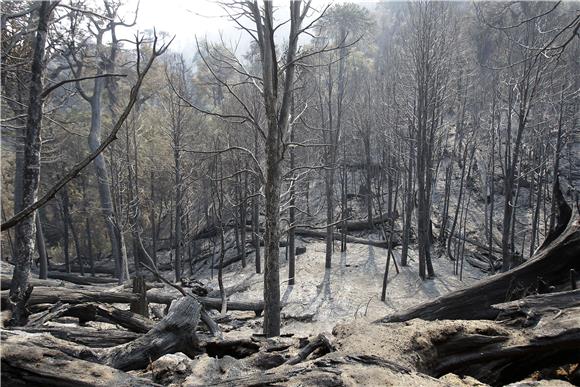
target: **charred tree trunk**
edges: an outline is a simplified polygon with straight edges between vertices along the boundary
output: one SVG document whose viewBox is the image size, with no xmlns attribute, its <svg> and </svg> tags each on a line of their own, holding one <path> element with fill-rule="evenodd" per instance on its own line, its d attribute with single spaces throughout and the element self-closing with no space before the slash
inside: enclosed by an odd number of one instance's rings
<svg viewBox="0 0 580 387">
<path fill-rule="evenodd" d="M 38 252 L 39 258 L 39 279 L 47 279 L 48 269 L 48 259 L 44 237 L 44 234 L 42 228 L 42 224 L 40 218 L 40 213 L 38 210 L 35 221 L 36 225 L 36 244 Z"/>
<path fill-rule="evenodd" d="M 412 214 L 414 206 L 414 189 L 413 184 L 414 180 L 413 176 L 414 144 L 409 140 L 409 156 L 406 174 L 405 195 L 405 217 L 404 221 L 402 241 L 401 264 L 403 266 L 407 266 L 407 260 L 411 234 L 411 230 Z M 409 124 L 409 132 L 411 135 L 412 131 L 411 124 Z"/>
<path fill-rule="evenodd" d="M 25 147 L 24 151 L 22 208 L 25 208 L 36 201 L 40 179 L 41 130 L 42 126 L 43 104 L 42 94 L 43 90 L 43 78 L 45 70 L 44 60 L 46 47 L 47 34 L 49 22 L 55 3 L 43 1 L 38 9 L 38 24 L 33 45 L 33 55 L 31 69 L 31 77 L 26 127 Z M 39 215 L 35 212 L 17 224 L 15 234 L 16 248 L 15 267 L 13 273 L 13 281 L 10 290 L 10 301 L 14 305 L 11 322 L 15 325 L 23 325 L 27 316 L 25 305 L 27 296 L 30 292 L 28 283 L 35 245 L 35 217 Z"/>
<path fill-rule="evenodd" d="M 295 190 L 296 180 L 292 178 L 290 185 L 289 221 L 289 225 L 287 238 L 288 240 L 288 285 L 291 286 L 295 284 L 295 261 L 296 257 L 295 244 L 295 226 L 296 218 L 295 214 L 296 210 L 295 208 L 296 200 L 295 196 L 296 194 Z M 292 171 L 295 167 L 295 153 L 294 149 L 290 149 L 290 168 Z M 291 128 L 290 141 L 294 143 L 295 132 L 295 128 Z M 292 101 L 292 109 L 294 112 L 294 104 Z"/>
<path fill-rule="evenodd" d="M 88 203 L 88 199 L 86 191 L 87 180 L 85 176 L 82 180 L 83 207 L 83 213 L 85 217 L 85 239 L 86 247 L 85 252 L 89 260 L 90 270 L 93 277 L 95 276 L 95 258 L 93 254 L 91 223 L 89 218 Z"/>
</svg>

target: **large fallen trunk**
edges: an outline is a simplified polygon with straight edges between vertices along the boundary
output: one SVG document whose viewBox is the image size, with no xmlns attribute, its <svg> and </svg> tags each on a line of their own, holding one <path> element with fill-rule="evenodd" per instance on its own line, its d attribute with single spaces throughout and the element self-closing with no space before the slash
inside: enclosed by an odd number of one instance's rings
<svg viewBox="0 0 580 387">
<path fill-rule="evenodd" d="M 227 267 L 233 264 L 242 260 L 243 254 L 238 254 L 229 258 L 223 262 L 223 268 Z M 297 246 L 299 247 L 295 247 L 295 255 L 297 256 L 303 254 L 306 250 L 306 248 L 302 246 Z M 255 252 L 255 250 L 246 250 L 245 256 L 249 256 Z M 280 241 L 279 246 L 282 247 L 287 247 L 287 241 Z M 213 267 L 215 269 L 219 269 L 219 263 L 215 263 Z M 263 246 L 264 241 L 261 241 L 261 246 Z M 206 259 L 210 257 L 209 255 Z"/>
<path fill-rule="evenodd" d="M 115 269 L 113 264 L 109 264 L 107 265 L 99 265 L 94 267 L 94 272 L 100 274 L 104 274 L 115 275 Z M 67 269 L 65 265 L 50 265 L 49 270 L 55 272 L 67 272 Z M 71 272 L 80 272 L 80 267 L 77 262 L 77 264 L 71 264 Z M 87 265 L 83 265 L 84 272 L 90 272 L 92 269 Z M 128 270 L 132 271 L 130 266 Z"/>
<path fill-rule="evenodd" d="M 539 317 L 533 327 L 519 331 L 510 329 L 505 332 L 474 332 L 470 333 L 460 332 L 448 337 L 443 341 L 434 343 L 438 354 L 437 360 L 431 370 L 431 375 L 440 376 L 450 372 L 470 375 L 481 381 L 494 385 L 503 385 L 526 377 L 535 371 L 550 367 L 557 367 L 580 362 L 580 308 L 575 307 L 561 310 L 535 310 Z M 514 325 L 519 325 L 516 320 L 509 319 L 505 322 Z"/>
<path fill-rule="evenodd" d="M 119 329 L 98 329 L 87 327 L 75 327 L 68 325 L 64 326 L 23 327 L 17 329 L 31 333 L 48 333 L 57 338 L 95 348 L 106 348 L 127 343 L 138 338 L 141 334 Z"/>
<path fill-rule="evenodd" d="M 369 221 L 365 219 L 366 220 L 354 221 L 346 221 L 346 231 L 362 231 L 369 230 Z M 390 219 L 387 213 L 383 215 L 372 219 L 372 224 L 375 225 L 381 224 L 386 222 Z M 343 228 L 341 224 L 337 228 L 342 229 Z"/>
<path fill-rule="evenodd" d="M 90 321 L 95 321 L 104 322 L 117 325 L 137 333 L 145 333 L 152 329 L 155 325 L 153 320 L 127 310 L 122 310 L 107 304 L 88 303 L 84 304 L 63 304 L 59 302 L 46 310 L 30 316 L 26 328 L 41 328 L 48 322 L 56 320 L 62 317 L 75 317 L 79 319 L 79 324 L 83 325 Z"/>
<path fill-rule="evenodd" d="M 383 240 L 375 240 L 364 238 L 360 238 L 348 235 L 347 235 L 345 240 L 349 243 L 354 243 L 367 245 L 384 248 L 388 248 L 390 242 Z M 318 239 L 326 239 L 326 231 L 319 231 L 308 229 L 300 228 L 295 228 L 295 234 L 306 237 L 310 237 Z M 342 234 L 338 233 L 334 233 L 334 239 L 340 240 Z M 400 245 L 400 242 L 397 240 L 393 240 L 393 247 Z"/>
<path fill-rule="evenodd" d="M 552 311 L 564 310 L 569 308 L 580 307 L 580 289 L 546 294 L 532 295 L 519 300 L 492 305 L 493 309 L 498 311 L 497 320 L 525 326 L 536 325 L 541 317 Z"/>
<path fill-rule="evenodd" d="M 242 261 L 242 258 L 251 254 L 254 253 L 254 250 L 246 250 L 245 254 L 238 254 L 234 256 L 229 258 L 223 262 L 222 268 L 228 267 L 229 266 L 237 262 Z M 213 267 L 214 269 L 218 269 L 220 265 L 219 266 L 219 262 L 215 263 Z"/>
<path fill-rule="evenodd" d="M 4 342 L 1 354 L 1 362 L 2 366 L 1 379 L 3 386 L 49 386 L 58 387 L 101 386 L 129 387 L 148 386 L 159 386 L 146 379 L 139 378 L 105 365 L 79 359 L 69 355 L 55 348 L 29 344 L 24 340 L 17 342 Z"/>
<path fill-rule="evenodd" d="M 170 304 L 172 300 L 173 300 L 181 296 L 178 292 L 161 289 L 152 289 L 147 292 L 147 297 L 150 302 L 164 304 Z M 253 311 L 260 315 L 264 308 L 264 304 L 263 301 L 228 301 L 227 305 L 228 310 Z M 199 302 L 205 307 L 217 310 L 221 309 L 221 298 L 203 297 L 196 297 Z"/>
<path fill-rule="evenodd" d="M 126 291 L 107 291 L 102 288 L 85 286 L 80 288 L 36 286 L 33 290 L 31 295 L 28 301 L 28 305 L 47 304 L 55 304 L 60 301 L 64 303 L 74 304 L 93 303 L 128 303 L 135 302 L 138 298 L 138 294 Z M 172 292 L 159 289 L 150 289 L 147 293 L 149 302 L 164 304 L 168 305 L 174 300 L 182 296 L 177 292 Z M 262 301 L 228 301 L 228 310 L 253 311 L 259 314 L 264 310 L 264 304 Z M 194 297 L 203 305 L 208 308 L 219 310 L 221 307 L 221 299 L 208 297 L 198 297 Z M 8 291 L 0 292 L 2 303 L 6 302 L 8 295 Z"/>
<path fill-rule="evenodd" d="M 570 221 L 566 230 L 551 243 L 539 251 L 529 260 L 523 264 L 507 272 L 493 276 L 465 289 L 458 290 L 400 313 L 385 317 L 382 321 L 386 322 L 405 321 L 415 318 L 420 318 L 428 320 L 443 319 L 495 319 L 499 312 L 492 305 L 520 298 L 530 293 L 538 292 L 538 287 L 540 283 L 556 284 L 568 282 L 570 270 L 580 271 L 580 218 Z"/>
<path fill-rule="evenodd" d="M 85 276 L 81 276 L 70 273 L 52 272 L 48 272 L 48 278 L 61 280 L 81 285 L 87 285 L 110 284 L 116 284 L 119 280 L 112 278 L 97 277 Z"/>
<path fill-rule="evenodd" d="M 98 363 L 122 370 L 130 370 L 144 368 L 152 361 L 168 353 L 182 352 L 193 355 L 197 346 L 197 340 L 195 331 L 200 319 L 201 306 L 193 297 L 182 297 L 172 303 L 167 315 L 147 333 L 128 343 L 109 348 L 92 348 L 59 339 L 49 334 L 33 334 L 20 331 L 3 331 L 3 342 L 2 361 L 3 367 L 6 361 L 10 366 L 10 357 L 5 357 L 6 352 L 17 358 L 26 356 L 17 352 L 35 350 L 40 347 L 50 348 L 73 357 Z M 12 364 L 15 374 L 19 368 Z M 18 347 L 22 344 L 26 346 Z"/>
<path fill-rule="evenodd" d="M 35 287 L 38 286 L 54 287 L 58 287 L 63 285 L 61 281 L 56 280 L 52 279 L 47 279 L 29 278 L 29 284 Z M 0 286 L 1 290 L 9 290 L 12 282 L 12 275 L 1 274 L 0 279 Z"/>
<path fill-rule="evenodd" d="M 71 288 L 65 287 L 57 287 L 35 286 L 28 301 L 28 305 L 41 304 L 49 303 L 54 304 L 60 301 L 64 303 L 76 304 L 90 302 L 117 303 L 126 303 L 133 302 L 138 300 L 138 295 L 127 291 L 109 291 L 96 287 Z M 8 291 L 1 291 L 0 295 L 3 305 L 8 298 Z"/>
</svg>

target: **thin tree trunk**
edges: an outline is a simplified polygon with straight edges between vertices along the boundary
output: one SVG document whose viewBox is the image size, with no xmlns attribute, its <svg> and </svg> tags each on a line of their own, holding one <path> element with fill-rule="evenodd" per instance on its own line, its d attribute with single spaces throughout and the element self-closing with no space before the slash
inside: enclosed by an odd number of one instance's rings
<svg viewBox="0 0 580 387">
<path fill-rule="evenodd" d="M 253 181 L 254 183 L 254 196 L 252 200 L 252 228 L 253 226 L 252 235 L 253 243 L 255 251 L 255 270 L 257 274 L 261 274 L 261 261 L 260 238 L 259 234 L 260 230 L 259 219 L 259 205 L 260 195 L 258 195 L 260 182 L 258 177 L 256 176 Z M 254 151 L 257 158 L 258 150 L 258 131 L 255 131 L 254 144 Z"/>
<path fill-rule="evenodd" d="M 341 195 L 342 206 L 342 210 L 341 235 L 341 252 L 345 252 L 347 249 L 347 244 L 346 240 L 347 230 L 346 224 L 348 216 L 348 201 L 347 197 L 348 193 L 348 173 L 346 163 L 346 142 L 343 140 L 342 171 L 343 173 Z"/>
<path fill-rule="evenodd" d="M 48 279 L 48 260 L 45 243 L 43 231 L 39 213 L 37 212 L 36 218 L 35 223 L 36 221 L 36 243 L 39 256 L 39 279 Z"/>
<path fill-rule="evenodd" d="M 87 182 L 85 176 L 82 180 L 83 209 L 83 214 L 85 218 L 85 228 L 86 250 L 86 254 L 89 260 L 90 270 L 93 277 L 95 276 L 95 258 L 93 254 L 92 243 L 91 223 L 88 210 L 88 199 L 86 190 Z"/>
<path fill-rule="evenodd" d="M 465 146 L 464 152 L 462 160 L 462 172 L 460 182 L 459 192 L 457 200 L 453 222 L 449 233 L 449 237 L 447 240 L 447 250 L 449 258 L 455 261 L 457 257 L 454 256 L 451 251 L 451 246 L 454 237 L 460 210 L 462 204 L 465 180 L 470 178 L 469 177 L 471 172 L 473 155 L 475 151 L 475 145 L 469 153 L 469 142 Z M 468 154 L 470 154 L 469 161 L 468 160 Z M 467 170 L 467 178 L 466 177 L 466 168 Z"/>
<path fill-rule="evenodd" d="M 409 249 L 411 229 L 412 216 L 414 200 L 413 189 L 413 169 L 414 149 L 414 145 L 412 141 L 409 141 L 409 153 L 406 184 L 405 195 L 405 218 L 403 230 L 403 234 L 401 258 L 401 266 L 407 266 L 408 249 Z"/>
<path fill-rule="evenodd" d="M 27 115 L 23 170 L 22 205 L 24 209 L 36 201 L 40 179 L 41 129 L 42 125 L 43 105 L 42 95 L 43 87 L 43 78 L 45 70 L 44 63 L 45 49 L 49 20 L 56 3 L 43 1 L 38 9 L 38 26 L 34 38 L 30 88 Z M 35 231 L 37 213 L 36 212 L 16 225 L 15 237 L 17 254 L 14 258 L 15 266 L 10 291 L 10 301 L 13 306 L 11 325 L 23 325 L 27 317 L 25 305 L 30 292 L 29 285 L 29 276 L 32 263 L 35 245 Z"/>
<path fill-rule="evenodd" d="M 152 250 L 150 256 L 152 257 L 154 265 L 157 266 L 157 234 L 156 225 L 155 206 L 156 202 L 154 184 L 154 173 L 153 169 L 150 173 L 150 193 L 151 203 L 150 214 L 151 230 L 152 246 Z"/>
<path fill-rule="evenodd" d="M 288 242 L 287 248 L 288 250 L 288 285 L 290 286 L 295 284 L 295 222 L 295 188 L 296 180 L 292 179 L 290 189 L 289 217 Z M 290 150 L 290 168 L 292 171 L 295 167 L 295 153 L 293 147 Z M 293 128 L 290 135 L 290 141 L 294 143 L 294 135 L 295 129 Z M 294 106 L 292 106 L 292 111 L 294 111 Z"/>
<path fill-rule="evenodd" d="M 175 172 L 175 214 L 174 223 L 175 233 L 174 237 L 175 265 L 175 282 L 180 281 L 182 276 L 181 269 L 181 255 L 182 233 L 181 224 L 182 210 L 181 176 L 179 142 L 177 142 L 174 152 Z"/>
<path fill-rule="evenodd" d="M 565 87 L 563 83 L 560 97 L 559 110 L 558 128 L 557 139 L 556 147 L 554 153 L 553 178 L 555 182 L 559 174 L 560 155 L 561 151 L 562 143 L 563 120 L 564 112 L 564 93 Z M 556 190 L 555 185 L 551 185 L 553 186 L 552 193 L 552 198 L 550 215 L 549 222 L 549 230 L 551 231 L 555 228 L 557 209 L 556 211 L 557 201 L 553 199 L 556 197 Z"/>
<path fill-rule="evenodd" d="M 248 180 L 247 173 L 244 173 L 244 183 L 241 188 L 240 217 L 240 226 L 241 224 L 240 232 L 241 244 L 242 266 L 244 269 L 247 265 L 246 256 L 246 229 L 247 207 L 247 190 Z M 246 163 L 246 170 L 248 167 Z"/>
<path fill-rule="evenodd" d="M 65 263 L 66 272 L 71 274 L 71 268 L 69 248 L 69 233 L 68 210 L 68 196 L 65 186 L 61 192 L 61 199 L 60 203 L 61 211 L 61 217 L 63 225 L 63 251 Z"/>
</svg>

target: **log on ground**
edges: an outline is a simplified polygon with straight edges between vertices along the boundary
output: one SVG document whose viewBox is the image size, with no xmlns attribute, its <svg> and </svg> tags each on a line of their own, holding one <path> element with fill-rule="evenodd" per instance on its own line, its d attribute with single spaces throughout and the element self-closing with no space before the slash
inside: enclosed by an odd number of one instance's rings
<svg viewBox="0 0 580 387">
<path fill-rule="evenodd" d="M 376 247 L 384 248 L 388 248 L 390 242 L 383 240 L 376 240 L 351 236 L 347 234 L 346 240 L 348 243 L 352 243 L 368 245 Z M 326 231 L 320 231 L 301 228 L 296 228 L 295 233 L 297 235 L 319 239 L 326 239 Z M 333 235 L 334 239 L 338 241 L 341 237 L 341 233 L 334 233 Z M 397 240 L 393 240 L 393 247 L 400 245 L 400 242 Z"/>
<path fill-rule="evenodd" d="M 13 330 L 2 330 L 3 345 L 2 362 L 5 362 L 4 353 L 20 352 L 44 347 L 53 349 L 61 353 L 75 358 L 105 365 L 122 370 L 131 370 L 144 368 L 152 361 L 166 354 L 180 352 L 193 355 L 197 347 L 197 339 L 195 331 L 200 319 L 201 305 L 191 297 L 182 297 L 172 303 L 167 315 L 160 321 L 147 333 L 125 344 L 107 348 L 93 348 L 59 339 L 47 333 L 39 334 L 34 334 Z M 20 371 L 27 371 L 20 366 Z"/>
<path fill-rule="evenodd" d="M 117 303 L 128 303 L 136 301 L 139 295 L 125 291 L 108 291 L 103 288 L 95 287 L 70 288 L 64 287 L 36 286 L 33 290 L 27 305 L 51 303 L 53 304 L 59 302 L 74 304 L 90 302 Z M 0 291 L 0 296 L 3 304 L 8 300 L 8 291 Z"/>
<path fill-rule="evenodd" d="M 31 345 L 25 341 L 13 343 L 4 341 L 1 355 L 1 362 L 2 366 L 1 379 L 3 386 L 33 386 L 72 387 L 105 385 L 119 387 L 159 386 L 146 379 L 138 378 L 108 366 L 75 358 L 58 349 L 36 345 Z"/>
<path fill-rule="evenodd" d="M 181 296 L 179 293 L 171 290 L 151 289 L 147 293 L 148 300 L 153 303 L 168 304 L 173 300 Z M 264 305 L 263 301 L 228 301 L 228 310 L 249 311 L 253 311 L 260 314 L 264 309 Z M 221 309 L 221 298 L 205 297 L 195 297 L 204 307 L 219 310 Z"/>
<path fill-rule="evenodd" d="M 420 318 L 428 320 L 443 319 L 495 319 L 500 311 L 491 307 L 492 305 L 520 298 L 538 287 L 538 276 L 544 281 L 551 284 L 563 283 L 569 281 L 569 274 L 571 269 L 580 270 L 580 218 L 572 221 L 563 233 L 547 246 L 539 251 L 528 261 L 510 271 L 496 275 L 481 281 L 470 287 L 452 292 L 436 299 L 412 308 L 406 311 L 385 317 L 381 321 L 388 322 L 405 321 L 415 318 Z"/>
</svg>

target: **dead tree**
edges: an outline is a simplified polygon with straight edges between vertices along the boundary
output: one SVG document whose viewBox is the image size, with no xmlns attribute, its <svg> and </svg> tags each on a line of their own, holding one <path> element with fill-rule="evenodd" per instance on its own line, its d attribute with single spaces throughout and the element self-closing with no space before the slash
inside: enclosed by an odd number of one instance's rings
<svg viewBox="0 0 580 387">
<path fill-rule="evenodd" d="M 43 108 L 43 80 L 45 69 L 44 59 L 45 55 L 48 28 L 52 12 L 58 2 L 43 2 L 38 9 L 38 25 L 36 29 L 33 47 L 33 58 L 31 68 L 31 76 L 26 126 L 26 131 L 23 172 L 23 189 L 22 204 L 24 208 L 34 204 L 37 198 L 40 176 L 41 135 Z M 30 216 L 24 217 L 17 226 L 15 235 L 16 247 L 15 266 L 12 285 L 10 291 L 10 301 L 13 305 L 12 322 L 16 325 L 21 325 L 26 320 L 26 311 L 25 306 L 30 290 L 28 282 L 35 247 L 36 219 L 37 213 L 33 212 Z"/>
</svg>

